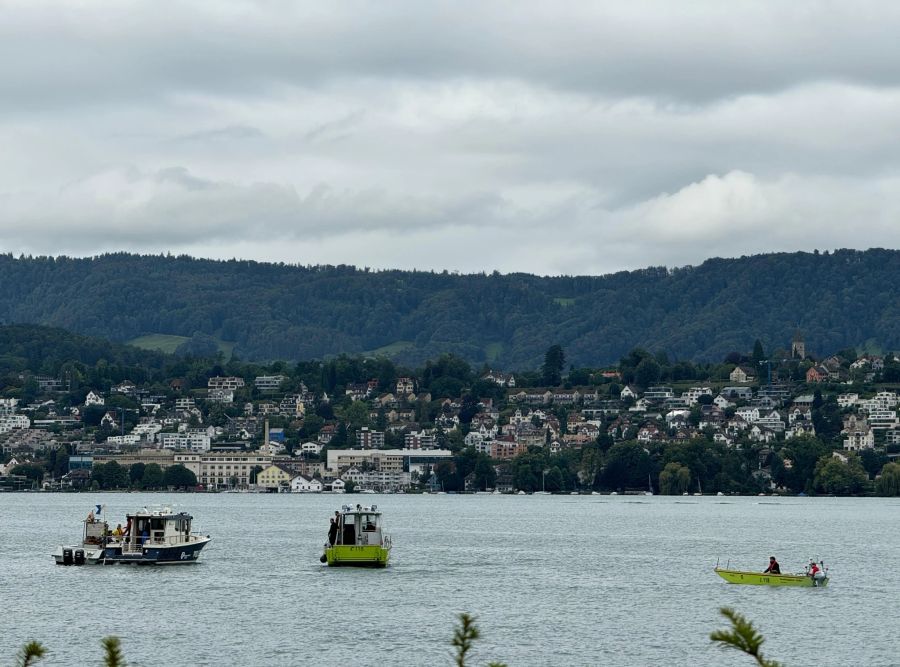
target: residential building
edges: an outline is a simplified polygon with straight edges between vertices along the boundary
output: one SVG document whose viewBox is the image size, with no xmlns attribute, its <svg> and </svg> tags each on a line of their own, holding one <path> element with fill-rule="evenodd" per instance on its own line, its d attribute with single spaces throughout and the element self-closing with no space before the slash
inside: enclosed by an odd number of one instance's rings
<svg viewBox="0 0 900 667">
<path fill-rule="evenodd" d="M 255 387 L 261 392 L 265 393 L 278 391 L 281 385 L 287 377 L 283 375 L 272 375 L 270 376 L 257 376 L 254 381 Z"/>
<path fill-rule="evenodd" d="M 874 432 L 867 421 L 866 417 L 850 414 L 845 417 L 842 434 L 846 436 L 843 442 L 843 448 L 848 451 L 857 451 L 874 448 L 875 443 Z"/>
<path fill-rule="evenodd" d="M 436 437 L 433 431 L 412 431 L 404 435 L 404 447 L 407 449 L 420 449 L 431 450 L 436 449 L 437 445 Z"/>
<path fill-rule="evenodd" d="M 84 406 L 103 406 L 105 403 L 105 399 L 100 395 L 94 392 L 95 391 L 91 391 L 86 395 Z"/>
<path fill-rule="evenodd" d="M 819 383 L 828 379 L 829 374 L 828 370 L 821 366 L 814 366 L 809 368 L 806 374 L 806 383 Z"/>
<path fill-rule="evenodd" d="M 217 389 L 234 391 L 245 386 L 245 382 L 243 378 L 230 376 L 218 376 L 209 378 L 208 383 L 208 388 L 211 390 Z"/>
<path fill-rule="evenodd" d="M 741 366 L 736 366 L 731 372 L 728 379 L 732 382 L 745 383 L 751 382 L 755 380 L 755 373 L 749 367 Z"/>
<path fill-rule="evenodd" d="M 649 387 L 644 393 L 643 398 L 652 402 L 661 402 L 674 397 L 674 393 L 672 387 L 657 386 L 655 387 Z"/>
<path fill-rule="evenodd" d="M 162 449 L 180 450 L 184 450 L 200 452 L 205 452 L 210 450 L 211 442 L 211 438 L 205 431 L 197 432 L 158 433 L 156 437 L 158 443 Z"/>
<path fill-rule="evenodd" d="M 414 379 L 409 377 L 401 377 L 397 379 L 396 388 L 396 394 L 399 396 L 405 396 L 409 394 L 413 394 L 415 391 L 415 386 Z"/>
<path fill-rule="evenodd" d="M 384 432 L 371 430 L 367 427 L 362 427 L 356 434 L 356 446 L 361 449 L 384 448 L 385 436 Z"/>
</svg>

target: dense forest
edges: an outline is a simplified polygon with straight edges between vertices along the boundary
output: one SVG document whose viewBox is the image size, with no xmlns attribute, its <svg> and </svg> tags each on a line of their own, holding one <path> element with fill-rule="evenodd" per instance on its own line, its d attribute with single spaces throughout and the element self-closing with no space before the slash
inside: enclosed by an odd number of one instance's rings
<svg viewBox="0 0 900 667">
<path fill-rule="evenodd" d="M 602 276 L 543 277 L 526 274 L 456 274 L 445 272 L 374 271 L 346 266 L 300 266 L 242 261 L 211 261 L 188 257 L 113 254 L 81 259 L 0 255 L 0 323 L 40 323 L 123 342 L 149 334 L 188 336 L 201 348 L 212 338 L 234 344 L 234 354 L 247 360 L 308 359 L 338 354 L 383 353 L 402 363 L 416 364 L 445 352 L 507 370 L 537 368 L 549 343 L 562 344 L 574 365 L 597 365 L 615 362 L 635 346 L 663 352 L 673 359 L 719 360 L 731 351 L 748 349 L 758 337 L 769 350 L 788 346 L 793 331 L 799 327 L 812 354 L 849 347 L 891 349 L 900 348 L 900 305 L 889 286 L 900 280 L 900 251 L 874 249 L 866 251 L 841 250 L 830 253 L 785 253 L 726 259 L 711 259 L 698 266 L 673 269 L 657 267 Z"/>
</svg>

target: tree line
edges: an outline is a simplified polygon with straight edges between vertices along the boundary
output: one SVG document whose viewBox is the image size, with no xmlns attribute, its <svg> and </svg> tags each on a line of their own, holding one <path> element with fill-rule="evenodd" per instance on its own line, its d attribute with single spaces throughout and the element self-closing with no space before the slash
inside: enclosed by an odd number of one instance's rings
<svg viewBox="0 0 900 667">
<path fill-rule="evenodd" d="M 240 358 L 257 360 L 322 358 L 344 352 L 355 355 L 382 349 L 397 362 L 416 365 L 447 351 L 476 364 L 488 362 L 507 369 L 538 367 L 548 341 L 559 341 L 575 365 L 609 365 L 635 347 L 665 351 L 672 359 L 718 360 L 732 350 L 747 349 L 758 336 L 768 348 L 787 345 L 796 325 L 801 322 L 809 350 L 834 350 L 870 342 L 888 350 L 900 347 L 900 314 L 884 285 L 894 284 L 900 276 L 900 251 L 874 249 L 866 251 L 840 250 L 830 253 L 780 253 L 730 259 L 710 259 L 698 266 L 673 269 L 656 267 L 601 276 L 541 276 L 408 271 L 374 271 L 348 266 L 303 266 L 242 261 L 211 261 L 182 256 L 143 256 L 120 253 L 81 259 L 0 255 L 0 322 L 48 324 L 121 342 L 152 333 L 191 337 L 186 354 L 207 354 L 216 340 L 232 341 Z"/>
</svg>

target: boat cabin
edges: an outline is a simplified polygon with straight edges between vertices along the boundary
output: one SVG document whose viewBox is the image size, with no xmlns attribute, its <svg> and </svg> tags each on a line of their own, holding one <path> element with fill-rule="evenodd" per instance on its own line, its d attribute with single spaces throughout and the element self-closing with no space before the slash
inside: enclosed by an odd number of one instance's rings
<svg viewBox="0 0 900 667">
<path fill-rule="evenodd" d="M 375 504 L 368 508 L 358 504 L 354 507 L 347 505 L 342 506 L 339 519 L 339 527 L 336 544 L 341 545 L 361 546 L 370 545 L 383 545 L 382 524 L 382 516 Z"/>
<path fill-rule="evenodd" d="M 109 530 L 108 523 L 98 518 L 94 518 L 92 513 L 84 522 L 84 526 L 83 545 L 100 545 L 104 543 L 104 539 L 109 537 Z"/>
<path fill-rule="evenodd" d="M 186 543 L 191 541 L 191 528 L 192 516 L 183 512 L 174 513 L 169 507 L 151 510 L 145 509 L 141 511 L 126 515 L 126 524 L 122 538 L 123 551 L 140 550 L 144 545 L 165 546 L 172 546 Z"/>
</svg>

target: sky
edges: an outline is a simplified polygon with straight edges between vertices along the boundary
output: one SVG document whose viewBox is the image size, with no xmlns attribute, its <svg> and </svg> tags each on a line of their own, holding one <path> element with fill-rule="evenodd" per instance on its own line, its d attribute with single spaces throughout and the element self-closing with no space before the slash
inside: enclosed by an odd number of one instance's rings
<svg viewBox="0 0 900 667">
<path fill-rule="evenodd" d="M 86 256 L 115 251 L 386 268 L 594 275 L 649 266 L 698 264 L 707 258 L 814 249 L 900 247 L 900 3 L 775 1 L 731 2 L 355 1 L 332 2 L 109 0 L 0 0 L 0 250 L 13 253 Z"/>
</svg>

